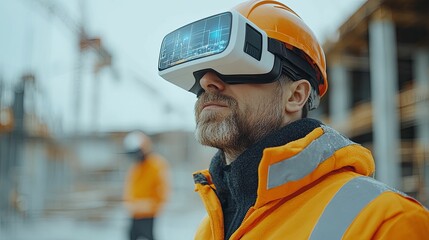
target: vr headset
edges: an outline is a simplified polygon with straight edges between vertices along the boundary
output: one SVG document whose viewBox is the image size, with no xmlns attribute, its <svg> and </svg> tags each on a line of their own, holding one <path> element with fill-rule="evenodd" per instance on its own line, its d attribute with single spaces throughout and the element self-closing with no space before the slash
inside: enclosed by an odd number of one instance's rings
<svg viewBox="0 0 429 240">
<path fill-rule="evenodd" d="M 305 59 L 299 50 L 287 47 L 284 43 L 268 37 L 266 33 L 246 18 L 236 11 L 232 10 L 199 20 L 184 26 L 166 35 L 162 42 L 159 56 L 158 67 L 159 75 L 166 80 L 198 96 L 203 91 L 198 81 L 209 71 L 213 71 L 225 82 L 229 84 L 252 83 L 270 83 L 278 80 L 282 73 L 286 75 L 294 81 L 302 79 L 308 79 L 312 86 L 309 102 L 309 110 L 316 108 L 319 102 L 317 72 Z"/>
</svg>

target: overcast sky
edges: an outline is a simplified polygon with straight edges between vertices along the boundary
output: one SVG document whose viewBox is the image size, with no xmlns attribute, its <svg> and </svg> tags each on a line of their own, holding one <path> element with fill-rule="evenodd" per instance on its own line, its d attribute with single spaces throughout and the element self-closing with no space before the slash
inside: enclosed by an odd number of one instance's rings
<svg viewBox="0 0 429 240">
<path fill-rule="evenodd" d="M 157 65 L 159 46 L 165 34 L 189 22 L 230 9 L 241 1 L 235 0 L 219 0 L 215 1 L 199 0 L 175 0 L 157 1 L 123 0 L 0 0 L 0 79 L 3 83 L 3 94 L 0 103 L 3 107 L 12 103 L 12 94 L 7 94 L 24 72 L 34 73 L 36 77 L 37 91 L 27 96 L 29 100 L 26 105 L 28 111 L 36 112 L 44 122 L 53 128 L 71 132 L 77 124 L 79 131 L 89 131 L 93 129 L 100 131 L 120 131 L 141 128 L 147 131 L 157 132 L 172 129 L 183 129 L 192 130 L 194 126 L 193 107 L 195 96 L 166 82 L 158 76 Z M 281 0 L 287 5 L 296 11 L 310 27 L 321 42 L 335 35 L 335 30 L 365 1 L 361 0 Z M 80 92 L 76 92 L 77 66 L 77 33 L 72 26 L 82 21 L 90 37 L 101 37 L 103 46 L 113 55 L 112 68 L 103 68 L 96 77 L 92 71 L 95 60 L 95 54 L 87 52 L 82 59 Z M 81 107 L 78 116 L 75 109 L 76 99 L 80 99 Z M 57 7 L 54 13 L 48 11 L 49 1 Z M 83 15 L 80 9 L 84 9 Z"/>
</svg>

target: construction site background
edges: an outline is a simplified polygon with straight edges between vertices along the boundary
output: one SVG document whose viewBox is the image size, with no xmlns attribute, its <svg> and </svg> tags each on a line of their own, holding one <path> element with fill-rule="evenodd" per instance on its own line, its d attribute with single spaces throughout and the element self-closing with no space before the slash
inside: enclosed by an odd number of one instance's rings
<svg viewBox="0 0 429 240">
<path fill-rule="evenodd" d="M 9 0 L 0 3 L 0 175 L 0 240 L 42 239 L 126 239 L 129 219 L 121 199 L 125 175 L 131 163 L 123 158 L 122 140 L 127 133 L 134 130 L 143 130 L 153 139 L 155 150 L 164 156 L 170 164 L 172 191 L 170 198 L 155 226 L 155 233 L 159 239 L 192 239 L 196 228 L 205 214 L 204 208 L 193 188 L 192 173 L 208 166 L 215 149 L 201 146 L 194 137 L 193 95 L 180 90 L 160 79 L 156 70 L 156 56 L 162 36 L 175 26 L 203 17 L 208 12 L 196 11 L 196 17 L 179 12 L 180 3 L 155 3 L 140 9 L 132 3 L 74 0 Z M 285 0 L 285 4 L 298 4 L 291 7 L 304 13 L 303 17 L 322 41 L 328 64 L 329 89 L 319 109 L 309 115 L 334 127 L 354 141 L 371 149 L 376 159 L 377 173 L 375 177 L 414 197 L 429 208 L 429 97 L 429 2 L 425 0 L 357 0 L 353 2 L 337 1 L 339 10 L 331 15 L 332 2 L 326 0 L 291 3 Z M 156 15 L 178 17 L 176 22 L 145 19 L 149 14 Z M 241 1 L 220 1 L 213 12 L 222 7 L 228 8 Z M 318 27 L 321 17 L 314 18 L 316 8 L 326 21 L 326 28 Z M 104 23 L 104 29 L 116 29 L 117 35 L 105 34 L 97 23 Z M 197 10 L 200 1 L 193 0 L 185 5 L 195 4 Z M 110 14 L 101 18 L 103 11 Z"/>
</svg>

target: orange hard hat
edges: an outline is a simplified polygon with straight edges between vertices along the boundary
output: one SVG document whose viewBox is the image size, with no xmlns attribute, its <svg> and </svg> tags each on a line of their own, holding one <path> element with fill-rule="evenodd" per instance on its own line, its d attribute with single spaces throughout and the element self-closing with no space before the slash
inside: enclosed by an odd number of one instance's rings
<svg viewBox="0 0 429 240">
<path fill-rule="evenodd" d="M 321 76 L 318 83 L 318 90 L 320 97 L 326 93 L 328 85 L 327 78 L 325 56 L 323 50 L 312 31 L 294 11 L 282 3 L 270 0 L 250 0 L 237 5 L 234 9 L 241 13 L 245 17 L 267 33 L 268 37 L 272 38 L 285 43 L 288 48 L 296 48 L 306 54 L 305 60 L 309 62 Z"/>
</svg>

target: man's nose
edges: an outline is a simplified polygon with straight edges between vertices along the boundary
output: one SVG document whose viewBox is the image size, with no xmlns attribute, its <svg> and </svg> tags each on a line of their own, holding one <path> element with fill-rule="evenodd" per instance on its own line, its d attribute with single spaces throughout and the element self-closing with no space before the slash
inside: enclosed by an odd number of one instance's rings
<svg viewBox="0 0 429 240">
<path fill-rule="evenodd" d="M 204 91 L 222 91 L 225 89 L 226 83 L 221 80 L 216 73 L 212 72 L 207 72 L 200 80 L 200 84 Z"/>
</svg>

